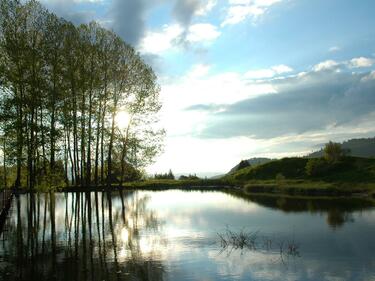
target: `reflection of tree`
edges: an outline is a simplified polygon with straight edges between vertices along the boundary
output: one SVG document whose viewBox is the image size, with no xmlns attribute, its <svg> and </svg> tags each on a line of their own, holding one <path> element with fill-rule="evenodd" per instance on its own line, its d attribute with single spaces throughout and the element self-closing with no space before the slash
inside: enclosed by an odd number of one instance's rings
<svg viewBox="0 0 375 281">
<path fill-rule="evenodd" d="M 375 207 L 373 201 L 361 198 L 302 198 L 282 196 L 273 196 L 249 194 L 242 192 L 231 191 L 230 194 L 238 198 L 248 201 L 256 203 L 269 208 L 280 210 L 287 213 L 299 212 L 322 213 L 326 214 L 327 218 L 326 220 L 329 226 L 336 228 L 340 227 L 345 223 L 353 221 L 351 213 L 368 209 Z"/>
<path fill-rule="evenodd" d="M 10 218 L 9 237 L 0 248 L 2 252 L 7 253 L 6 261 L 10 265 L 0 269 L 0 279 L 5 280 L 163 280 L 164 272 L 163 265 L 159 258 L 162 249 L 158 248 L 160 239 L 160 223 L 154 213 L 147 208 L 148 198 L 131 192 L 110 193 L 97 193 L 76 193 L 56 194 L 52 193 L 23 195 L 16 198 L 14 208 Z M 145 237 L 152 237 L 146 247 L 144 243 Z"/>
<path fill-rule="evenodd" d="M 326 220 L 329 225 L 334 229 L 341 227 L 344 223 L 348 222 L 353 221 L 353 219 L 350 214 L 336 209 L 331 209 L 327 214 L 327 218 Z"/>
</svg>

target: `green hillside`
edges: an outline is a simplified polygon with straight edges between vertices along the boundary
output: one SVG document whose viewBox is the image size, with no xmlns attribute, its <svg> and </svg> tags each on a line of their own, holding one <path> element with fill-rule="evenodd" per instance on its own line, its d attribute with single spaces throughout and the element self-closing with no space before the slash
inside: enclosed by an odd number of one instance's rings
<svg viewBox="0 0 375 281">
<path fill-rule="evenodd" d="M 323 167 L 320 171 L 313 175 L 308 175 L 306 171 L 306 166 L 309 160 L 305 158 L 285 158 L 280 160 L 276 160 L 260 165 L 247 167 L 224 177 L 228 179 L 240 181 L 263 180 L 290 179 L 296 179 L 315 180 L 331 182 L 352 182 L 354 183 L 375 182 L 375 159 L 352 157 L 345 157 L 338 162 L 333 164 L 324 163 Z"/>
<path fill-rule="evenodd" d="M 375 157 L 375 138 L 362 138 L 360 139 L 351 139 L 346 141 L 342 143 L 342 148 L 348 151 L 350 156 L 358 157 L 373 158 Z M 321 150 L 314 152 L 307 156 L 309 158 L 323 157 L 323 149 L 322 148 Z"/>
</svg>

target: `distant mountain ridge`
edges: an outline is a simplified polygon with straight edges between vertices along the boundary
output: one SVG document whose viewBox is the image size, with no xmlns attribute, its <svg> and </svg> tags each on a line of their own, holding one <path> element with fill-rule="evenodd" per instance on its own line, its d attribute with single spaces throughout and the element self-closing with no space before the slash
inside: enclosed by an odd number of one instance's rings
<svg viewBox="0 0 375 281">
<path fill-rule="evenodd" d="M 367 158 L 374 158 L 375 156 L 375 137 L 371 138 L 365 138 L 353 139 L 345 141 L 342 144 L 342 148 L 350 151 L 349 155 L 351 156 Z M 320 151 L 316 151 L 308 155 L 307 158 L 318 158 L 323 156 L 323 147 Z"/>
</svg>

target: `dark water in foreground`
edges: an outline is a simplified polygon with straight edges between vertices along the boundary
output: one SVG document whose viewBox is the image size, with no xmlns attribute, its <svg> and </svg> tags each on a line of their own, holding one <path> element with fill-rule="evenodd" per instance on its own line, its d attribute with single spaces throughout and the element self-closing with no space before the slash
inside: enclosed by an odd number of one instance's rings
<svg viewBox="0 0 375 281">
<path fill-rule="evenodd" d="M 301 200 L 259 196 L 255 197 L 217 192 L 190 192 L 174 191 L 140 192 L 47 194 L 23 195 L 13 201 L 10 217 L 0 244 L 0 280 L 320 280 L 375 280 L 375 208 L 366 200 Z M 252 247 L 235 249 L 231 245 L 223 246 L 217 233 L 224 234 L 228 232 L 239 233 L 252 232 Z"/>
</svg>

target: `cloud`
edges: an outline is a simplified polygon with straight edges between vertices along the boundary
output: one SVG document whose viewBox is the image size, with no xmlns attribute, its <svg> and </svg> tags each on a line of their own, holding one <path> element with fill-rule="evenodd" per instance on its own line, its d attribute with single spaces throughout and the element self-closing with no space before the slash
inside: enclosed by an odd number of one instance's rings
<svg viewBox="0 0 375 281">
<path fill-rule="evenodd" d="M 188 109 L 203 111 L 210 113 L 207 119 L 205 128 L 197 136 L 203 138 L 228 138 L 244 136 L 260 139 L 302 134 L 322 130 L 329 131 L 350 126 L 361 127 L 362 122 L 370 122 L 370 128 L 375 125 L 370 116 L 375 115 L 375 80 L 370 78 L 373 74 L 360 74 L 323 69 L 319 71 L 308 72 L 303 75 L 297 75 L 279 80 L 272 80 L 267 83 L 275 89 L 276 93 L 249 98 L 230 104 L 220 104 L 216 106 L 211 104 L 194 105 Z M 220 107 L 220 111 L 215 110 Z"/>
<path fill-rule="evenodd" d="M 173 8 L 172 12 L 172 16 L 183 30 L 183 31 L 175 41 L 179 46 L 189 47 L 191 43 L 198 42 L 202 42 L 204 38 L 203 36 L 207 36 L 205 41 L 211 41 L 216 38 L 221 34 L 214 25 L 206 23 L 194 23 L 193 19 L 196 17 L 200 17 L 205 16 L 216 6 L 218 0 L 177 0 Z"/>
<path fill-rule="evenodd" d="M 177 0 L 174 6 L 172 13 L 173 16 L 182 26 L 187 27 L 190 25 L 194 16 L 204 16 L 214 8 L 218 1 L 214 0 Z"/>
<path fill-rule="evenodd" d="M 374 65 L 375 61 L 374 59 L 372 59 L 364 57 L 357 57 L 359 58 L 354 58 L 352 59 L 348 62 L 348 66 L 351 68 L 359 68 L 372 67 L 370 66 Z"/>
<path fill-rule="evenodd" d="M 362 81 L 365 82 L 373 80 L 375 80 L 375 71 L 372 71 L 371 73 L 366 76 L 362 78 Z"/>
<path fill-rule="evenodd" d="M 174 45 L 174 41 L 184 32 L 181 26 L 177 24 L 172 25 L 165 25 L 160 32 L 153 32 L 151 31 L 147 32 L 140 45 L 141 52 L 146 53 L 153 53 L 155 54 L 163 52 L 173 47 Z"/>
<path fill-rule="evenodd" d="M 225 20 L 221 23 L 222 26 L 231 25 L 237 24 L 249 18 L 255 19 L 262 15 L 266 13 L 270 7 L 282 1 L 283 0 L 229 0 L 229 5 L 226 16 Z"/>
<path fill-rule="evenodd" d="M 329 52 L 336 52 L 341 50 L 341 48 L 337 46 L 333 46 L 329 48 Z"/>
<path fill-rule="evenodd" d="M 78 24 L 87 23 L 93 20 L 97 20 L 97 16 L 94 8 L 98 5 L 101 5 L 102 0 L 44 0 L 40 2 L 47 7 L 51 11 L 57 15 L 61 17 L 78 25 Z M 90 4 L 91 9 L 80 9 L 80 4 Z"/>
<path fill-rule="evenodd" d="M 156 54 L 161 53 L 173 48 L 194 44 L 198 44 L 205 45 L 210 43 L 222 34 L 217 30 L 217 28 L 210 24 L 205 23 L 191 25 L 186 31 L 180 24 L 165 25 L 160 32 L 156 31 L 156 32 L 151 31 L 147 32 L 140 45 L 141 52 L 146 53 L 151 53 Z"/>
<path fill-rule="evenodd" d="M 339 63 L 333 60 L 328 60 L 321 62 L 313 66 L 313 71 L 317 71 L 327 70 L 331 70 L 339 66 Z"/>
<path fill-rule="evenodd" d="M 145 32 L 145 14 L 150 5 L 146 5 L 147 1 L 143 0 L 113 0 L 112 5 L 110 12 L 110 15 L 112 19 L 112 27 L 116 33 L 120 35 L 125 41 L 133 45 L 137 45 L 139 43 Z"/>
<path fill-rule="evenodd" d="M 252 70 L 245 73 L 245 77 L 250 79 L 254 79 L 271 78 L 275 76 L 291 72 L 294 70 L 292 68 L 286 65 L 276 65 L 278 66 L 274 66 L 268 69 Z"/>
<path fill-rule="evenodd" d="M 188 30 L 188 35 L 187 33 L 186 40 L 189 42 L 193 43 L 200 42 L 205 42 L 203 41 L 209 42 L 214 40 L 220 36 L 221 32 L 217 30 L 217 27 L 211 24 L 205 23 L 201 23 L 199 24 L 195 24 L 190 26 Z"/>
</svg>

